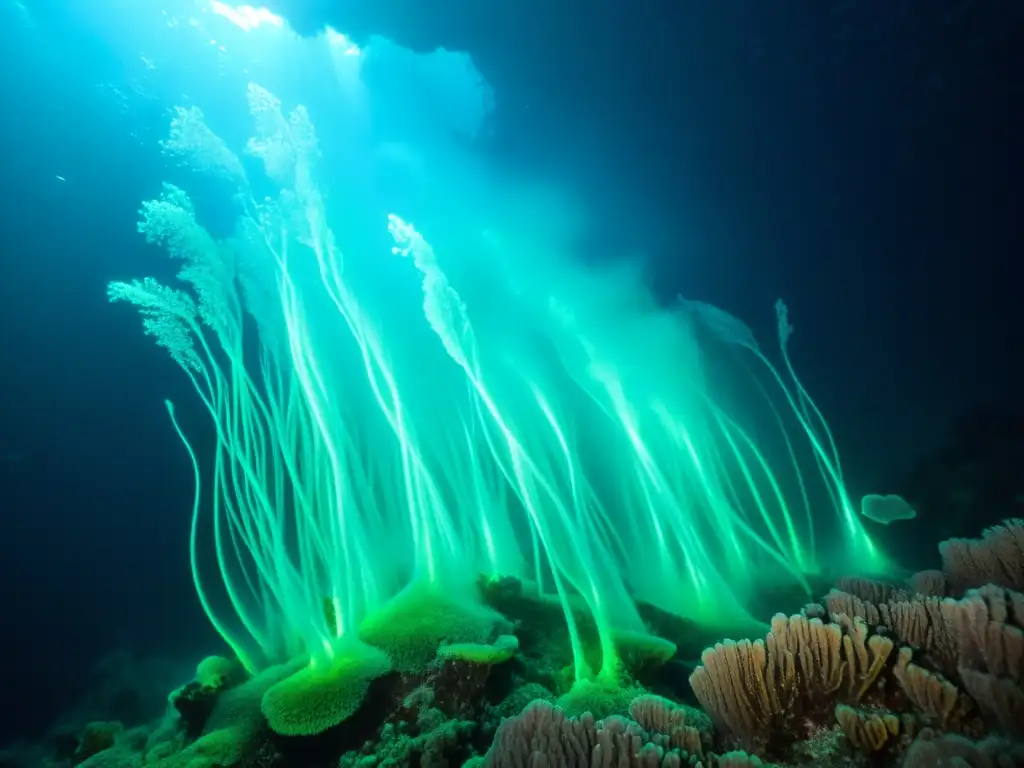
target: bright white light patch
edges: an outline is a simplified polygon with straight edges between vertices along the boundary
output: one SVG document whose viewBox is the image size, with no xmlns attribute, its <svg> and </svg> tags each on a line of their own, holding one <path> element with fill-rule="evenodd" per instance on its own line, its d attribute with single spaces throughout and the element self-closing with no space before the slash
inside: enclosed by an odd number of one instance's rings
<svg viewBox="0 0 1024 768">
<path fill-rule="evenodd" d="M 247 5 L 233 7 L 218 0 L 212 0 L 210 10 L 214 13 L 221 16 L 247 32 L 252 30 L 263 24 L 269 24 L 280 28 L 284 28 L 284 19 L 272 13 L 265 8 L 259 8 Z"/>
<path fill-rule="evenodd" d="M 360 49 L 345 35 L 327 26 L 326 33 L 327 39 L 330 45 L 341 50 L 345 56 L 356 56 L 361 53 Z"/>
</svg>

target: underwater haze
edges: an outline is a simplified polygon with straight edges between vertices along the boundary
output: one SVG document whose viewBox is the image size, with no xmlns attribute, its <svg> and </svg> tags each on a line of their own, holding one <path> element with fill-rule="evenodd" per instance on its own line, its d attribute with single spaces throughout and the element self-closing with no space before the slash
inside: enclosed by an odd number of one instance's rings
<svg viewBox="0 0 1024 768">
<path fill-rule="evenodd" d="M 932 765 L 954 753 L 971 765 L 1024 765 L 1024 427 L 1019 261 L 1024 245 L 1024 5 L 996 0 L 787 3 L 603 0 L 270 2 L 267 7 L 214 0 L 0 0 L 0 243 L 0 564 L 7 632 L 0 766 L 578 765 Z"/>
</svg>

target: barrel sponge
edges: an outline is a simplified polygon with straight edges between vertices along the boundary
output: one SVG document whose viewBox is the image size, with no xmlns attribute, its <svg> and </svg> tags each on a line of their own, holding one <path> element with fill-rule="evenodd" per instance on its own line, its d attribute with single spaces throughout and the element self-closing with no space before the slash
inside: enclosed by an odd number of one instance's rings
<svg viewBox="0 0 1024 768">
<path fill-rule="evenodd" d="M 362 643 L 352 642 L 339 649 L 331 661 L 310 664 L 270 687 L 262 697 L 261 708 L 272 730 L 281 735 L 292 736 L 309 736 L 318 734 L 346 720 L 358 710 L 372 681 L 388 673 L 391 668 L 389 657 L 380 650 Z"/>
</svg>

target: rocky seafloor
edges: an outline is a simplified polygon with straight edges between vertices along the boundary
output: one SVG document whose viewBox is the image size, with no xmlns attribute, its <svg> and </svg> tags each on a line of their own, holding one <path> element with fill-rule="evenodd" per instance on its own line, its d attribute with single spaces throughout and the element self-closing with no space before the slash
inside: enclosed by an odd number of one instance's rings
<svg viewBox="0 0 1024 768">
<path fill-rule="evenodd" d="M 2 752 L 0 766 L 82 766 L 86 768 L 263 767 L 483 766 L 487 768 L 681 766 L 902 766 L 906 768 L 1022 766 L 1024 758 L 1024 520 L 1010 519 L 973 539 L 953 539 L 940 544 L 940 569 L 919 572 L 898 584 L 849 577 L 793 615 L 776 614 L 763 638 L 713 642 L 682 621 L 641 605 L 650 634 L 617 640 L 625 669 L 616 683 L 571 684 L 571 656 L 562 608 L 513 579 L 483 583 L 484 600 L 505 619 L 500 635 L 483 644 L 442 645 L 434 658 L 373 676 L 341 723 L 322 728 L 312 722 L 347 692 L 322 689 L 276 709 L 266 701 L 276 684 L 296 672 L 296 665 L 283 665 L 251 677 L 229 658 L 211 657 L 200 662 L 193 680 L 170 692 L 165 714 L 151 722 L 94 721 L 62 726 L 44 740 Z M 594 643 L 593 629 L 580 622 L 584 646 Z"/>
</svg>

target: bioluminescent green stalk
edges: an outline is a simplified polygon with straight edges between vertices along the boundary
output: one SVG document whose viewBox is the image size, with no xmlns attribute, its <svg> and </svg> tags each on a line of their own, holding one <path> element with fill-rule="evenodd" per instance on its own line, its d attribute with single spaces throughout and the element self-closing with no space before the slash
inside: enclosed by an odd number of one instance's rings
<svg viewBox="0 0 1024 768">
<path fill-rule="evenodd" d="M 235 641 L 233 635 L 223 623 L 218 620 L 199 577 L 197 540 L 199 515 L 201 500 L 201 474 L 197 457 L 190 443 L 177 422 L 172 401 L 165 400 L 165 404 L 174 429 L 186 449 L 191 461 L 194 473 L 194 500 L 191 518 L 189 551 L 190 557 L 190 566 L 196 591 L 204 611 L 217 632 L 226 642 L 245 669 L 254 675 L 257 670 L 257 666 L 243 645 Z"/>
<path fill-rule="evenodd" d="M 419 570 L 430 583 L 439 580 L 439 560 L 458 558 L 460 553 L 449 515 L 442 502 L 434 480 L 426 467 L 411 432 L 394 375 L 374 330 L 362 317 L 362 311 L 343 278 L 336 246 L 329 230 L 324 229 L 322 203 L 315 190 L 301 189 L 298 201 L 306 215 L 311 234 L 309 246 L 316 258 L 322 283 L 335 307 L 347 325 L 359 349 L 368 383 L 380 409 L 398 441 L 401 460 L 403 483 Z M 438 551 L 438 543 L 444 543 L 443 553 Z"/>
<path fill-rule="evenodd" d="M 619 661 L 605 601 L 609 596 L 599 577 L 603 563 L 596 562 L 593 551 L 596 542 L 581 503 L 585 496 L 576 480 L 575 461 L 566 441 L 564 432 L 549 403 L 534 382 L 526 382 L 553 435 L 568 483 L 572 509 L 566 507 L 551 481 L 550 474 L 554 466 L 540 453 L 535 455 L 530 452 L 487 386 L 472 327 L 464 304 L 441 270 L 429 245 L 413 227 L 392 214 L 389 218 L 389 228 L 396 242 L 395 253 L 410 257 L 422 275 L 425 316 L 451 358 L 464 371 L 474 390 L 479 415 L 486 435 L 488 424 L 496 428 L 501 442 L 488 442 L 492 456 L 502 469 L 528 517 L 532 531 L 550 567 L 552 579 L 566 618 L 574 657 L 576 679 L 582 682 L 591 678 L 565 584 L 566 579 L 586 602 L 596 622 L 602 651 L 602 666 L 598 678 L 617 681 Z"/>
<path fill-rule="evenodd" d="M 815 457 L 829 482 L 828 487 L 843 523 L 847 539 L 855 547 L 857 554 L 868 559 L 863 565 L 870 570 L 886 570 L 888 565 L 866 532 L 846 491 L 837 447 L 826 420 L 802 384 L 793 367 L 788 352 L 788 342 L 793 330 L 788 318 L 788 308 L 780 298 L 775 304 L 778 326 L 780 350 L 786 368 L 797 394 L 796 402 L 777 374 L 775 374 L 790 404 L 797 413 L 801 426 L 810 439 L 815 452 Z M 822 443 L 822 439 L 812 423 L 809 411 L 813 413 L 829 446 L 828 452 Z"/>
<path fill-rule="evenodd" d="M 618 506 L 626 512 L 625 526 L 619 526 L 630 538 L 630 553 L 620 556 L 620 565 L 640 596 L 668 610 L 706 622 L 717 616 L 733 615 L 750 621 L 732 597 L 728 572 L 723 572 L 719 554 L 740 546 L 733 530 L 739 519 L 723 510 L 722 493 L 713 491 L 714 480 L 707 475 L 680 421 L 669 415 L 664 405 L 652 400 L 642 412 L 614 363 L 582 329 L 576 316 L 560 300 L 551 304 L 558 318 L 554 328 L 540 328 L 542 333 L 551 334 L 563 365 L 583 396 L 604 416 L 597 421 L 607 425 L 606 445 L 619 457 L 614 464 L 629 478 Z M 726 543 L 713 553 L 704 543 L 721 538 Z M 741 552 L 732 556 L 733 562 L 746 562 Z"/>
<path fill-rule="evenodd" d="M 313 175 L 318 139 L 303 108 L 284 115 L 276 98 L 256 85 L 249 89 L 258 134 L 248 146 L 283 192 L 257 203 L 242 165 L 193 110 L 178 111 L 167 148 L 236 181 L 244 212 L 235 239 L 218 243 L 197 224 L 189 197 L 173 186 L 143 208 L 142 232 L 184 264 L 179 275 L 192 294 L 168 290 L 153 281 L 111 285 L 110 297 L 138 304 L 148 330 L 187 373 L 211 419 L 215 438 L 209 482 L 201 484 L 200 461 L 168 403 L 172 424 L 192 460 L 196 484 L 189 555 L 199 600 L 214 626 L 249 669 L 302 653 L 315 665 L 329 662 L 406 587 L 473 591 L 476 578 L 532 573 L 539 593 L 557 595 L 565 617 L 577 681 L 618 682 L 622 667 L 615 639 L 624 631 L 642 630 L 634 597 L 709 625 L 749 620 L 744 602 L 769 572 L 802 585 L 818 565 L 810 496 L 785 422 L 790 412 L 800 425 L 853 552 L 870 561 L 874 551 L 847 498 L 836 444 L 824 418 L 793 370 L 787 350 L 790 328 L 784 304 L 777 307 L 784 372 L 773 367 L 742 323 L 707 305 L 686 304 L 692 317 L 675 317 L 652 306 L 614 299 L 606 279 L 550 291 L 527 297 L 511 289 L 500 319 L 458 293 L 424 237 L 396 215 L 387 220 L 397 254 L 409 257 L 420 276 L 424 318 L 441 345 L 421 351 L 394 335 L 399 311 L 366 300 L 357 272 L 348 271 Z M 786 497 L 792 477 L 778 473 L 748 424 L 720 403 L 719 393 L 708 383 L 694 316 L 720 340 L 753 353 L 754 382 L 769 406 L 793 468 L 803 512 Z M 200 576 L 201 491 L 210 497 L 209 526 L 221 589 Z M 599 671 L 590 669 L 578 607 L 583 603 L 595 625 L 602 658 Z M 412 369 L 437 360 L 445 373 L 433 379 Z M 768 381 L 780 387 L 787 406 L 777 410 Z M 652 332 L 655 340 L 639 345 L 637 335 Z"/>
<path fill-rule="evenodd" d="M 208 305 L 212 291 L 208 291 L 198 309 L 184 293 L 172 291 L 149 279 L 131 284 L 112 283 L 107 291 L 111 300 L 127 300 L 137 305 L 143 314 L 147 331 L 157 337 L 158 343 L 170 351 L 172 357 L 185 371 L 214 421 L 217 438 L 217 461 L 214 474 L 214 497 L 218 498 L 217 488 L 224 482 L 219 451 L 233 442 L 235 428 L 231 421 L 229 381 L 222 372 L 202 330 L 199 319 L 201 311 L 207 323 L 216 308 Z M 139 228 L 159 242 L 169 237 L 161 227 L 164 215 L 178 221 L 190 222 L 191 206 L 179 189 L 170 188 L 165 196 L 143 210 L 145 217 Z M 191 261 L 182 274 L 188 279 L 201 280 L 204 273 L 192 265 L 210 255 L 188 251 L 189 244 L 205 244 L 203 237 L 177 238 L 167 242 L 176 256 Z M 268 647 L 267 638 L 251 620 L 230 578 L 224 582 L 229 598 L 236 607 L 242 623 L 263 649 Z M 219 337 L 227 350 L 232 348 L 234 328 L 227 315 L 216 316 Z M 232 647 L 241 647 L 214 614 L 210 602 L 203 595 L 204 606 L 218 630 Z M 222 551 L 218 545 L 218 564 L 223 576 L 227 573 Z M 220 538 L 219 517 L 215 506 L 215 540 Z M 251 655 L 242 654 L 251 663 Z"/>
<path fill-rule="evenodd" d="M 297 149 L 291 171 L 295 198 L 295 211 L 304 222 L 304 230 L 298 234 L 315 262 L 321 286 L 344 322 L 359 351 L 368 385 L 380 410 L 398 442 L 405 504 L 413 537 L 417 572 L 430 583 L 440 579 L 441 564 L 461 560 L 458 537 L 453 529 L 450 516 L 413 435 L 390 363 L 376 332 L 344 278 L 341 255 L 333 233 L 327 223 L 322 198 L 312 179 L 311 157 L 316 145 L 315 133 L 304 111 L 296 111 L 288 121 L 280 114 L 279 102 L 257 86 L 250 86 L 250 102 L 257 104 L 262 111 L 270 110 L 273 122 L 289 135 L 296 131 L 302 135 L 291 142 Z M 315 359 L 310 340 L 303 337 L 291 351 L 305 362 L 299 370 L 312 370 Z M 288 301 L 292 315 L 302 308 L 297 301 Z M 279 260 L 278 265 L 288 287 L 287 267 Z M 318 382 L 307 376 L 303 381 L 307 389 Z M 286 243 L 288 235 L 283 232 L 279 240 Z"/>
<path fill-rule="evenodd" d="M 144 232 L 187 263 L 180 278 L 194 285 L 200 298 L 199 314 L 174 293 L 111 291 L 111 298 L 128 298 L 162 323 L 162 343 L 188 373 L 212 418 L 217 438 L 212 483 L 213 542 L 222 585 L 241 626 L 261 647 L 264 659 L 275 659 L 299 647 L 316 657 L 332 654 L 332 642 L 354 628 L 376 590 L 357 519 L 343 518 L 352 482 L 341 445 L 351 450 L 346 433 L 338 428 L 316 359 L 310 353 L 297 296 L 287 278 L 287 237 L 283 254 L 276 254 L 283 278 L 279 292 L 292 372 L 286 375 L 265 356 L 261 362 L 264 392 L 260 392 L 248 374 L 243 354 L 241 308 L 221 255 L 222 251 L 193 220 L 191 205 L 181 191 L 170 187 L 162 199 L 144 207 Z M 197 558 L 192 557 L 201 601 L 215 627 L 250 667 L 257 664 L 221 618 L 199 581 Z M 205 324 L 220 342 L 220 354 L 212 352 L 202 329 Z M 334 610 L 325 611 L 325 600 Z"/>
<path fill-rule="evenodd" d="M 787 306 L 780 300 L 775 304 L 780 348 L 792 385 L 787 382 L 760 349 L 750 330 L 738 320 L 717 308 L 697 302 L 684 302 L 685 306 L 725 343 L 738 345 L 750 352 L 775 382 L 806 437 L 830 498 L 843 527 L 844 537 L 860 567 L 869 570 L 883 570 L 887 567 L 861 524 L 845 489 L 836 445 L 826 421 L 797 376 L 788 355 L 788 342 L 793 330 L 789 322 Z M 802 497 L 807 500 L 805 484 L 793 451 L 791 442 L 778 413 L 772 406 L 793 463 Z M 805 502 L 808 518 L 808 541 L 815 542 L 808 502 Z M 812 561 L 805 563 L 806 572 L 812 572 L 817 566 Z M 816 427 L 811 419 L 812 413 L 818 423 Z M 762 394 L 767 395 L 761 387 Z"/>
<path fill-rule="evenodd" d="M 602 396 L 625 436 L 638 487 L 635 508 L 637 514 L 647 515 L 648 528 L 654 532 L 658 567 L 655 571 L 646 563 L 634 577 L 635 582 L 648 584 L 648 597 L 666 609 L 705 623 L 717 623 L 729 616 L 749 620 L 732 596 L 731 573 L 723 567 L 722 557 L 745 569 L 749 567 L 749 559 L 735 532 L 739 528 L 747 541 L 757 544 L 783 567 L 787 567 L 786 559 L 781 553 L 761 540 L 725 500 L 701 459 L 701 454 L 682 424 L 661 404 L 653 404 L 654 423 L 644 426 L 629 401 L 622 381 L 612 369 L 595 361 L 589 367 L 596 388 L 593 395 Z M 644 432 L 669 438 L 670 451 L 655 451 Z M 758 506 L 770 531 L 774 531 L 774 523 L 758 499 Z M 666 456 L 677 471 L 671 474 L 666 471 Z M 719 542 L 714 552 L 706 545 L 707 540 Z M 781 547 L 782 541 L 775 535 L 775 546 Z M 665 593 L 679 597 L 665 599 Z M 701 529 L 714 535 L 701 535 Z"/>
</svg>

